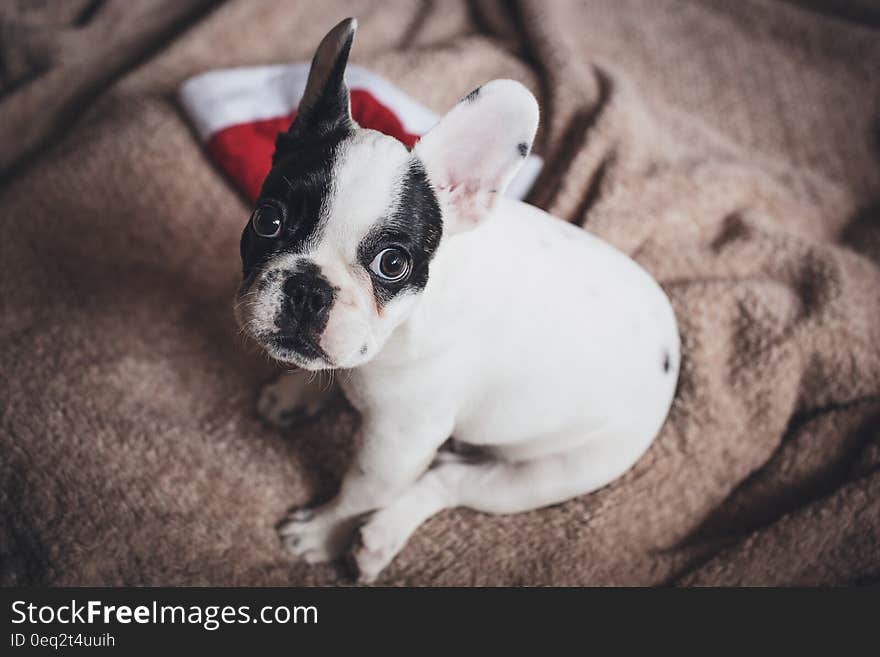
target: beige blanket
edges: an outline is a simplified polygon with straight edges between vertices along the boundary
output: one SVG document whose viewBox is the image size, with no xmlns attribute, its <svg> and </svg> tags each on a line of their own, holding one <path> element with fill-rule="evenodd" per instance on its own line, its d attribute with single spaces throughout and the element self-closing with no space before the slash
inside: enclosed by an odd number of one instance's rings
<svg viewBox="0 0 880 657">
<path fill-rule="evenodd" d="M 326 29 L 348 14 L 361 22 L 351 60 L 377 71 L 440 113 L 472 88 L 495 76 L 519 78 L 538 95 L 544 112 L 536 150 L 548 163 L 530 200 L 626 250 L 657 277 L 673 300 L 683 339 L 682 378 L 671 415 L 655 445 L 626 477 L 598 492 L 548 509 L 503 518 L 458 509 L 441 513 L 420 529 L 379 581 L 383 584 L 841 584 L 876 582 L 880 574 L 880 38 L 877 28 L 783 2 L 593 0 L 494 2 L 259 2 L 236 0 L 187 17 L 137 52 L 144 63 L 102 90 L 74 120 L 66 113 L 47 147 L 10 168 L 0 194 L 0 582 L 5 584 L 152 585 L 334 584 L 348 581 L 336 566 L 310 567 L 285 555 L 272 527 L 288 507 L 333 492 L 349 454 L 357 417 L 342 401 L 306 427 L 283 433 L 261 425 L 254 415 L 255 392 L 277 369 L 239 337 L 230 308 L 239 273 L 237 242 L 249 210 L 205 157 L 173 97 L 178 83 L 192 74 L 218 67 L 308 59 Z M 10 99 L 21 90 L 9 83 L 0 102 L 0 122 L 32 123 Z M 35 122 L 52 105 L 52 93 L 30 107 Z"/>
</svg>

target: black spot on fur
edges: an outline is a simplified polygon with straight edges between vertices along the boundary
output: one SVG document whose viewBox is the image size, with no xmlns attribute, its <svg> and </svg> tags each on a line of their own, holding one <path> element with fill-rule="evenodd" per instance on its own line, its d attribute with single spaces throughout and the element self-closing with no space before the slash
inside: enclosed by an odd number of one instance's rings
<svg viewBox="0 0 880 657">
<path fill-rule="evenodd" d="M 470 93 L 465 96 L 464 100 L 467 102 L 471 102 L 475 100 L 479 95 L 481 91 L 481 87 L 476 87 L 478 88 L 473 89 Z"/>
<path fill-rule="evenodd" d="M 663 357 L 663 361 L 662 365 L 664 373 L 668 373 L 671 368 L 671 359 L 670 355 L 668 351 L 664 351 Z"/>
<path fill-rule="evenodd" d="M 358 248 L 358 258 L 366 269 L 378 252 L 390 246 L 396 246 L 405 250 L 412 259 L 411 274 L 400 283 L 389 283 L 372 275 L 374 293 L 377 305 L 381 307 L 402 291 L 423 289 L 427 283 L 430 261 L 439 245 L 442 234 L 442 215 L 434 192 L 429 182 L 422 162 L 417 158 L 413 157 L 406 172 L 399 183 L 401 190 L 394 213 L 365 236 Z"/>
<path fill-rule="evenodd" d="M 358 352 L 362 355 L 366 354 L 368 350 L 368 346 L 367 344 L 363 344 Z"/>
<path fill-rule="evenodd" d="M 528 155 L 529 149 L 529 145 L 525 142 L 520 142 L 517 146 L 518 151 L 520 156 L 524 158 Z"/>
</svg>

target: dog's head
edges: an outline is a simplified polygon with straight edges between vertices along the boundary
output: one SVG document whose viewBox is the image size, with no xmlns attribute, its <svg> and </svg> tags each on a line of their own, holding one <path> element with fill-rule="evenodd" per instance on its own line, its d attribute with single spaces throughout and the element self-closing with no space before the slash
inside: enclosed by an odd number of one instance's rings
<svg viewBox="0 0 880 657">
<path fill-rule="evenodd" d="M 360 128 L 352 119 L 344 72 L 356 26 L 354 18 L 338 24 L 324 39 L 316 52 L 296 119 L 287 133 L 278 136 L 272 166 L 241 239 L 243 277 L 235 312 L 242 328 L 275 358 L 311 370 L 356 367 L 377 354 L 393 331 L 410 315 L 429 279 L 430 263 L 443 242 L 487 216 L 529 152 L 538 122 L 537 102 L 521 84 L 507 80 L 492 81 L 469 94 L 409 151 L 398 140 L 375 131 Z"/>
</svg>

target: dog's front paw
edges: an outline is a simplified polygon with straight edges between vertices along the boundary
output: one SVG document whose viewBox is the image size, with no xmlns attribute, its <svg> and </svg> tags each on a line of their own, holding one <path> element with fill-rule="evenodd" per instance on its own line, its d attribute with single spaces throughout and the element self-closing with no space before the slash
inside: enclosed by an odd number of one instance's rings
<svg viewBox="0 0 880 657">
<path fill-rule="evenodd" d="M 350 543 L 356 521 L 352 519 L 339 519 L 319 509 L 304 508 L 292 511 L 278 526 L 278 532 L 283 544 L 289 552 L 311 564 L 322 563 L 339 558 Z"/>
<path fill-rule="evenodd" d="M 289 427 L 313 417 L 319 413 L 326 404 L 330 395 L 329 391 L 323 390 L 316 381 L 310 381 L 308 375 L 301 373 L 283 375 L 274 382 L 267 384 L 262 388 L 257 404 L 257 412 L 260 417 L 271 425 L 281 428 Z"/>
<path fill-rule="evenodd" d="M 408 537 L 408 532 L 404 531 L 400 523 L 395 520 L 394 513 L 386 510 L 380 510 L 375 513 L 370 520 L 358 529 L 355 535 L 348 558 L 349 564 L 359 583 L 373 583 L 403 547 Z"/>
</svg>

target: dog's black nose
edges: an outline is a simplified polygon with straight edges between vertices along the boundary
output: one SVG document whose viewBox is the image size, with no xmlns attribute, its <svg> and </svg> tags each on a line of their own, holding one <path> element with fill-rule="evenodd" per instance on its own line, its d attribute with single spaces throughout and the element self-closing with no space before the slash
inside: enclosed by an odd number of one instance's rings
<svg viewBox="0 0 880 657">
<path fill-rule="evenodd" d="M 290 313 L 297 322 L 304 324 L 320 324 L 325 317 L 333 301 L 333 290 L 326 278 L 315 272 L 300 272 L 292 274 L 284 283 L 283 289 L 287 299 L 287 305 Z"/>
</svg>

